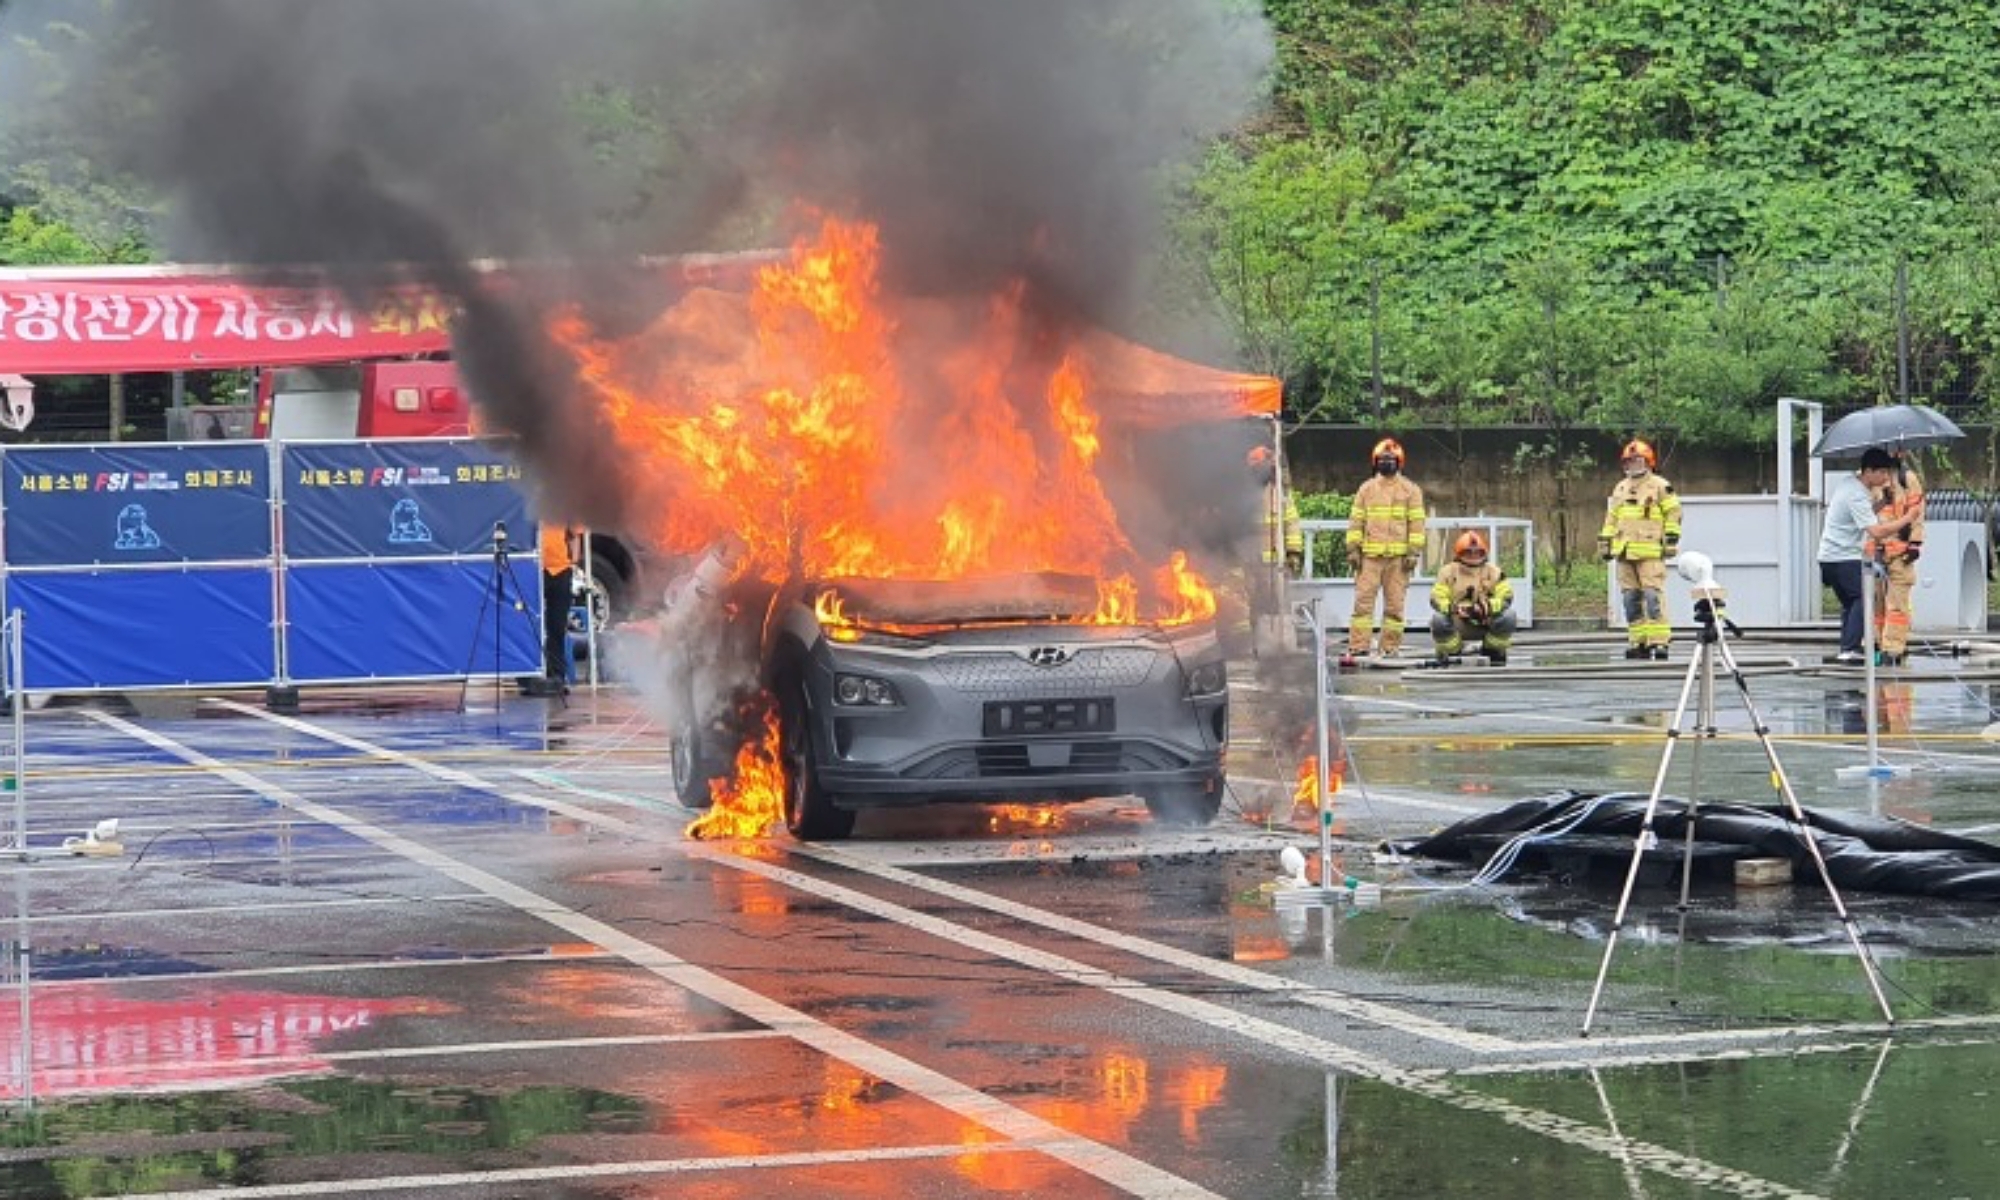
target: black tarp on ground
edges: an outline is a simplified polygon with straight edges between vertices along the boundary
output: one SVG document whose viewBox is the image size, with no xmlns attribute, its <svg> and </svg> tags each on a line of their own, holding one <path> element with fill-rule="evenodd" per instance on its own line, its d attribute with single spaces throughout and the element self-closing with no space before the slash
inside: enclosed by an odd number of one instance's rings
<svg viewBox="0 0 2000 1200">
<path fill-rule="evenodd" d="M 2000 846 L 1928 829 L 1902 820 L 1805 809 L 1806 820 L 1837 888 L 1848 890 L 1982 900 L 2000 900 Z M 1408 855 L 1457 861 L 1483 861 L 1493 854 L 1494 837 L 1509 838 L 1576 823 L 1562 832 L 1536 839 L 1544 849 L 1561 847 L 1563 838 L 1637 837 L 1647 801 L 1645 794 L 1566 791 L 1520 801 L 1501 810 L 1467 819 L 1420 840 L 1391 843 L 1390 849 Z M 1817 875 L 1787 807 L 1703 802 L 1695 812 L 1696 842 L 1744 847 L 1754 856 L 1791 859 L 1796 880 L 1811 881 Z M 1667 850 L 1678 846 L 1686 836 L 1688 802 L 1663 796 L 1655 811 L 1654 830 Z"/>
</svg>

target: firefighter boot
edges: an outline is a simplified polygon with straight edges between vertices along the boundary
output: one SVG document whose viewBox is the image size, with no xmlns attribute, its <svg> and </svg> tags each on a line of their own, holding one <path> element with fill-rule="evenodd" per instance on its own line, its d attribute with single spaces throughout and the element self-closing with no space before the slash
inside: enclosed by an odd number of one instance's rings
<svg viewBox="0 0 2000 1200">
<path fill-rule="evenodd" d="M 1652 660 L 1657 661 L 1667 661 L 1669 657 L 1669 648 L 1665 645 L 1655 645 L 1650 648 L 1649 654 Z"/>
</svg>

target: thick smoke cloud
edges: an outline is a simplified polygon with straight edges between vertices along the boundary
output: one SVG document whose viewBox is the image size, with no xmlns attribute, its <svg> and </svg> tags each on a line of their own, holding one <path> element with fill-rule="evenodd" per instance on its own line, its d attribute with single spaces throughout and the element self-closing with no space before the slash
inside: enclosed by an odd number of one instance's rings
<svg viewBox="0 0 2000 1200">
<path fill-rule="evenodd" d="M 88 130 L 116 168 L 148 181 L 167 198 L 166 249 L 177 258 L 316 271 L 355 291 L 379 281 L 382 263 L 396 263 L 469 304 L 458 350 L 495 423 L 521 434 L 564 509 L 604 527 L 618 526 L 619 464 L 539 338 L 547 294 L 504 304 L 482 295 L 469 264 L 482 257 L 581 264 L 629 261 L 633 255 L 769 244 L 777 218 L 796 202 L 880 223 L 891 285 L 915 293 L 979 293 L 1013 277 L 1030 280 L 1029 305 L 1042 321 L 1124 323 L 1137 273 L 1158 232 L 1158 170 L 1244 117 L 1272 54 L 1268 29 L 1234 0 L 275 0 L 121 1 L 78 72 L 85 86 L 132 97 L 116 127 Z M 608 321 L 625 291 L 600 277 L 571 285 Z M 0 10 L 0 34 L 63 5 L 43 0 Z"/>
</svg>

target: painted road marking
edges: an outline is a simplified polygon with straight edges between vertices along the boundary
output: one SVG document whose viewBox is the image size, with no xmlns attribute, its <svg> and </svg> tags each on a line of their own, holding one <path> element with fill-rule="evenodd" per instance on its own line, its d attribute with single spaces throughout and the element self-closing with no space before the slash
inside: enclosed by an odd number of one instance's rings
<svg viewBox="0 0 2000 1200">
<path fill-rule="evenodd" d="M 209 765 L 216 774 L 294 810 L 393 851 L 613 953 L 686 990 L 786 1034 L 821 1053 L 898 1087 L 1014 1141 L 1038 1142 L 1049 1156 L 1136 1196 L 1166 1200 L 1215 1196 L 1196 1184 L 1111 1147 L 1074 1136 L 1045 1119 L 725 979 L 612 926 L 414 840 L 353 817 L 336 808 L 307 799 L 248 772 L 232 768 L 170 738 L 110 714 L 93 711 L 87 716 L 188 762 Z M 270 714 L 272 719 L 312 733 L 312 726 Z M 322 1184 L 322 1191 L 278 1192 L 273 1195 L 327 1195 Z M 579 810 L 578 819 L 600 819 L 600 815 Z"/>
<path fill-rule="evenodd" d="M 642 835 L 642 827 L 592 810 L 545 798 L 534 798 L 506 791 L 481 777 L 419 757 L 390 749 L 294 718 L 267 712 L 234 701 L 211 700 L 215 706 L 261 719 L 353 750 L 367 757 L 412 768 L 439 780 L 526 806 L 538 808 L 635 837 Z"/>
<path fill-rule="evenodd" d="M 121 990 L 154 983 L 180 983 L 325 974 L 345 975 L 365 971 L 390 971 L 480 966 L 490 964 L 568 964 L 615 961 L 615 957 L 594 947 L 584 952 L 538 953 L 386 960 L 325 961 L 299 965 L 148 974 L 137 976 L 98 976 L 61 979 L 65 989 L 118 986 Z"/>
<path fill-rule="evenodd" d="M 574 1165 L 257 1186 L 174 1192 L 175 1200 L 273 1200 L 385 1191 L 420 1191 L 427 1194 L 443 1188 L 491 1188 L 499 1185 L 658 1175 L 682 1175 L 729 1171 L 788 1169 L 819 1166 L 982 1157 L 991 1154 L 1039 1153 L 1060 1158 L 1082 1152 L 1094 1144 L 1071 1138 L 977 1145 L 934 1145 L 857 1150 Z"/>
<path fill-rule="evenodd" d="M 486 1054 L 700 1044 L 788 1038 L 786 1034 L 770 1030 L 700 1032 L 681 1034 L 637 1035 L 429 1045 L 409 1047 L 276 1055 L 248 1055 L 228 1060 L 232 1069 L 249 1068 L 260 1074 L 276 1075 L 312 1070 L 334 1062 L 359 1062 Z M 163 1087 L 167 1081 L 188 1076 L 199 1078 L 216 1067 L 213 1061 L 190 1060 L 186 1061 L 153 1061 L 129 1073 L 138 1087 Z M 104 1070 L 103 1064 L 95 1062 L 55 1065 L 36 1063 L 37 1082 L 77 1075 L 92 1077 Z"/>
<path fill-rule="evenodd" d="M 1380 1082 L 1623 1162 L 1629 1161 L 1666 1175 L 1756 1200 L 1821 1200 L 1815 1195 L 1664 1147 L 1629 1139 L 1580 1121 L 1460 1087 L 1448 1079 L 1405 1068 L 1269 1020 L 1241 1014 L 1222 1005 L 1126 979 L 1070 959 L 972 930 L 835 884 L 707 846 L 687 847 L 689 855 L 753 874 L 884 917 L 961 945 L 969 945 L 1085 986 L 1092 986 L 1327 1067 Z M 1011 903 L 900 870 L 920 886 L 960 890 L 981 906 Z M 838 855 L 832 861 L 867 872 L 872 865 Z M 653 948 L 652 952 L 703 976 L 708 973 Z M 269 716 L 307 732 L 314 727 L 292 719 Z M 248 775 L 249 786 L 283 790 Z M 606 933 L 623 941 L 635 940 L 606 927 Z M 416 759 L 384 747 L 383 755 Z M 1031 909 L 1043 919 L 1068 920 Z M 792 1012 L 760 997 L 761 1004 Z M 1100 936 L 1124 937 L 1097 929 Z M 139 736 L 155 736 L 131 726 Z"/>
<path fill-rule="evenodd" d="M 30 914 L 24 919 L 31 923 L 62 922 L 89 920 L 170 917 L 240 913 L 246 911 L 269 912 L 289 910 L 321 910 L 347 907 L 418 904 L 484 902 L 494 898 L 485 893 L 474 892 L 427 895 L 374 896 L 331 900 L 261 902 L 253 905 L 213 906 L 127 910 L 93 909 Z"/>
</svg>

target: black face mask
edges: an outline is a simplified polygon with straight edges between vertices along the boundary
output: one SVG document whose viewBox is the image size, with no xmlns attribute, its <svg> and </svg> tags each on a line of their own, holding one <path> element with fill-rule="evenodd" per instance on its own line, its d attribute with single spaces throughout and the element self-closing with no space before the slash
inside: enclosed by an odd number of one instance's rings
<svg viewBox="0 0 2000 1200">
<path fill-rule="evenodd" d="M 1376 460 L 1375 469 L 1378 474 L 1386 477 L 1398 474 L 1401 466 L 1394 458 L 1385 458 Z"/>
</svg>

